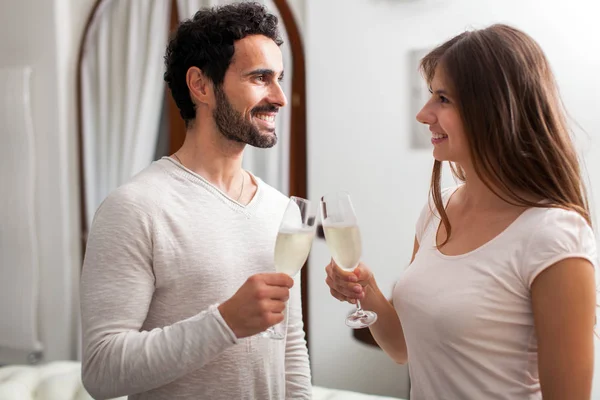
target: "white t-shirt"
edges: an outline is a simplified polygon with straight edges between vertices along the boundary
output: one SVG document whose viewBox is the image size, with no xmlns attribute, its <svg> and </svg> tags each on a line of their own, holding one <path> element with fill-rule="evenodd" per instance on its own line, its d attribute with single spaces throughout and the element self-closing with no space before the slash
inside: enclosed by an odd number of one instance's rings
<svg viewBox="0 0 600 400">
<path fill-rule="evenodd" d="M 420 246 L 413 262 L 398 281 L 393 292 L 393 303 L 401 321 L 407 344 L 412 400 L 451 399 L 542 399 L 538 375 L 537 341 L 531 304 L 531 286 L 536 276 L 546 268 L 561 260 L 574 257 L 588 259 L 596 268 L 597 264 L 596 244 L 593 231 L 579 213 L 553 208 L 531 208 L 522 213 L 513 223 L 495 238 L 473 251 L 457 256 L 445 256 L 435 247 L 436 233 L 441 220 L 431 201 L 432 214 L 429 205 L 425 206 L 418 220 L 416 236 Z M 455 189 L 443 191 L 443 200 L 445 205 Z"/>
</svg>

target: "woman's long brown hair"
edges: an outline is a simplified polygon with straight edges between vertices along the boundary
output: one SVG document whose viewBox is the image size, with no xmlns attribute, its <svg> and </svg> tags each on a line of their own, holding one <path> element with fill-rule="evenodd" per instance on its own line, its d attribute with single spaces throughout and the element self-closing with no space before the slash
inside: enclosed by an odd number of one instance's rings
<svg viewBox="0 0 600 400">
<path fill-rule="evenodd" d="M 528 35 L 512 27 L 499 24 L 484 29 L 462 33 L 434 49 L 422 59 L 420 67 L 429 84 L 433 78 L 437 67 L 442 68 L 454 95 L 461 117 L 469 146 L 472 164 L 480 179 L 498 196 L 511 204 L 527 207 L 554 207 L 576 211 L 592 226 L 585 187 L 581 177 L 580 167 L 554 77 L 546 57 L 537 43 Z M 440 188 L 441 162 L 436 160 L 433 169 L 430 189 L 433 200 L 447 233 L 443 246 L 450 239 L 451 227 L 445 211 Z M 459 165 L 451 163 L 452 173 L 463 182 L 467 178 Z"/>
</svg>

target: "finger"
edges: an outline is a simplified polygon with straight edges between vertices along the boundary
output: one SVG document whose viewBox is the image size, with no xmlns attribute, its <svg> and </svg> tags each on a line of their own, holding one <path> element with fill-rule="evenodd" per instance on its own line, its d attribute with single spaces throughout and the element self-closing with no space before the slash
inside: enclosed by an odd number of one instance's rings
<svg viewBox="0 0 600 400">
<path fill-rule="evenodd" d="M 288 275 L 284 273 L 266 273 L 262 275 L 263 281 L 270 286 L 277 286 L 290 288 L 294 285 L 294 280 Z"/>
<path fill-rule="evenodd" d="M 283 322 L 283 321 L 285 317 L 283 313 L 273 313 L 268 316 L 268 322 L 269 326 L 272 326 L 280 323 Z"/>
<path fill-rule="evenodd" d="M 326 270 L 327 275 L 331 277 L 353 282 L 357 281 L 356 275 L 354 275 L 352 271 L 346 271 L 342 269 L 337 265 L 333 259 L 331 259 L 330 263 L 327 265 Z"/>
<path fill-rule="evenodd" d="M 342 295 L 348 298 L 358 298 L 363 293 L 363 289 L 361 285 L 357 283 L 346 282 L 340 281 L 335 281 L 328 277 L 326 279 L 326 284 L 331 288 L 338 292 Z"/>
<path fill-rule="evenodd" d="M 360 298 L 363 294 L 364 290 L 362 286 L 359 284 L 351 283 L 347 283 L 337 288 L 337 290 L 346 296 L 346 297 L 354 299 Z"/>
<path fill-rule="evenodd" d="M 283 313 L 275 313 L 270 312 L 262 314 L 258 320 L 260 325 L 266 329 L 266 328 L 274 325 L 279 323 L 283 321 L 285 317 Z"/>
<path fill-rule="evenodd" d="M 360 282 L 364 282 L 369 279 L 369 278 L 371 274 L 370 270 L 363 264 L 361 262 L 358 267 L 354 269 L 353 274 L 357 277 L 357 281 Z"/>
<path fill-rule="evenodd" d="M 342 297 L 340 300 L 344 301 L 348 301 L 350 299 L 359 299 L 364 297 L 364 291 L 361 285 L 357 284 L 349 283 L 337 285 L 331 280 L 325 280 L 328 286 Z"/>
<path fill-rule="evenodd" d="M 282 313 L 285 309 L 285 302 L 278 300 L 266 299 L 261 302 L 259 306 L 260 312 L 263 314 L 278 314 Z"/>
<path fill-rule="evenodd" d="M 287 287 L 273 286 L 267 286 L 265 290 L 264 298 L 273 300 L 277 301 L 281 301 L 286 302 L 289 298 L 289 290 Z"/>
<path fill-rule="evenodd" d="M 356 303 L 358 299 L 351 298 L 347 297 L 342 294 L 338 292 L 333 289 L 330 289 L 330 294 L 339 301 L 346 302 L 353 304 L 357 304 Z"/>
<path fill-rule="evenodd" d="M 330 261 L 325 268 L 325 270 L 327 274 L 328 275 L 332 274 L 333 270 L 332 261 Z"/>
<path fill-rule="evenodd" d="M 344 296 L 335 290 L 334 289 L 330 289 L 330 294 L 335 298 L 340 301 L 347 301 L 345 296 Z"/>
<path fill-rule="evenodd" d="M 333 275 L 343 280 L 347 281 L 356 282 L 357 280 L 357 276 L 352 272 L 354 271 L 347 271 L 342 269 L 336 264 L 334 260 L 331 261 L 332 265 L 332 271 Z"/>
<path fill-rule="evenodd" d="M 356 275 L 353 275 L 350 271 L 350 273 L 354 279 L 348 279 L 344 277 L 337 276 L 333 279 L 333 283 L 338 290 L 343 293 L 347 295 L 350 293 L 359 293 L 362 291 L 362 287 L 357 281 Z"/>
<path fill-rule="evenodd" d="M 284 301 L 275 300 L 271 300 L 270 307 L 270 312 L 275 314 L 279 314 L 284 312 L 286 305 Z"/>
</svg>

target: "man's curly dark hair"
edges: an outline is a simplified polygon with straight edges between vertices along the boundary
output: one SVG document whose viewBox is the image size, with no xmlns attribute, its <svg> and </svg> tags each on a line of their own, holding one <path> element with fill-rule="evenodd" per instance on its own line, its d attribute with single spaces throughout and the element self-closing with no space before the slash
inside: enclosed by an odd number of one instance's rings
<svg viewBox="0 0 600 400">
<path fill-rule="evenodd" d="M 198 67 L 212 81 L 215 86 L 219 86 L 223 83 L 224 77 L 234 55 L 234 43 L 239 40 L 250 35 L 263 35 L 271 39 L 279 46 L 283 43 L 278 30 L 278 19 L 261 4 L 254 2 L 243 2 L 199 10 L 191 19 L 182 22 L 171 39 L 166 50 L 165 61 L 166 70 L 164 76 L 173 97 L 187 126 L 195 117 L 195 106 L 190 96 L 186 81 L 186 74 L 190 67 Z"/>
</svg>

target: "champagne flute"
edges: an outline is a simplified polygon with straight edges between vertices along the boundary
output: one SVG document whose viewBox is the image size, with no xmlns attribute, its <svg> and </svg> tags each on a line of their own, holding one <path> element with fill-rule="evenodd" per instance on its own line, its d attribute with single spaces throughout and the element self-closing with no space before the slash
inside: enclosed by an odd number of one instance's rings
<svg viewBox="0 0 600 400">
<path fill-rule="evenodd" d="M 274 261 L 276 272 L 286 273 L 292 278 L 298 273 L 305 263 L 309 254 L 315 233 L 317 216 L 317 205 L 303 198 L 292 196 L 289 201 L 279 228 L 274 251 Z M 280 340 L 284 338 L 285 334 L 283 323 L 279 323 L 269 328 L 259 335 L 273 339 Z"/>
<path fill-rule="evenodd" d="M 326 242 L 333 259 L 340 268 L 347 271 L 353 271 L 359 264 L 362 253 L 362 246 L 360 232 L 355 214 L 349 194 L 345 192 L 336 192 L 322 196 L 321 203 L 321 215 Z M 357 299 L 356 306 L 356 310 L 346 318 L 346 325 L 354 329 L 358 329 L 367 327 L 373 324 L 377 319 L 377 315 L 375 312 L 363 310 L 359 301 Z"/>
</svg>

